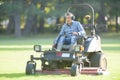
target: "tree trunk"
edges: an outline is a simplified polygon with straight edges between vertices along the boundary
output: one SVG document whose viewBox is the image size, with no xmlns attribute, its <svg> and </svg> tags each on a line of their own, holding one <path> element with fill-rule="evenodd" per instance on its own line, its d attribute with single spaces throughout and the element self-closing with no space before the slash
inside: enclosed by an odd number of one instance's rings
<svg viewBox="0 0 120 80">
<path fill-rule="evenodd" d="M 44 32 L 44 17 L 41 16 L 40 21 L 39 31 L 42 32 Z"/>
<path fill-rule="evenodd" d="M 32 15 L 28 15 L 26 21 L 25 27 L 23 31 L 23 34 L 26 35 L 30 34 L 32 29 L 32 24 L 33 26 L 32 22 L 33 24 L 33 16 Z"/>
<path fill-rule="evenodd" d="M 38 33 L 37 22 L 37 16 L 36 14 L 33 18 L 33 26 L 32 27 L 34 28 L 32 29 L 34 34 Z"/>
<path fill-rule="evenodd" d="M 106 24 L 105 17 L 105 11 L 104 0 L 100 0 L 100 8 L 99 15 L 97 23 L 100 24 Z"/>
<path fill-rule="evenodd" d="M 119 28 L 118 25 L 119 27 L 118 22 L 118 15 L 116 15 L 116 31 L 118 34 L 119 30 Z"/>
<path fill-rule="evenodd" d="M 10 15 L 9 18 L 9 23 L 7 27 L 6 32 L 7 34 L 11 34 L 14 30 L 15 25 L 14 16 L 15 15 Z"/>
<path fill-rule="evenodd" d="M 55 32 L 59 31 L 59 30 L 60 18 L 61 17 L 57 16 L 55 28 Z"/>
<path fill-rule="evenodd" d="M 21 24 L 20 19 L 20 14 L 15 14 L 14 18 L 15 22 L 15 36 L 17 37 L 21 37 L 21 33 L 20 22 Z"/>
</svg>

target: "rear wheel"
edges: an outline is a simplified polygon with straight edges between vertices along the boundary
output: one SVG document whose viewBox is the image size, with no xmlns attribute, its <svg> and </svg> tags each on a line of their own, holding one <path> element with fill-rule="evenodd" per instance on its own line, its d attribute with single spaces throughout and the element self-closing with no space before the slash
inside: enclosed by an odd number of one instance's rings
<svg viewBox="0 0 120 80">
<path fill-rule="evenodd" d="M 91 66 L 94 67 L 99 67 L 105 70 L 107 69 L 107 59 L 103 53 L 99 52 L 95 53 L 94 52 L 91 56 L 90 60 L 91 62 Z"/>
<path fill-rule="evenodd" d="M 79 75 L 79 66 L 77 64 L 73 64 L 71 67 L 70 74 L 71 72 L 71 76 L 75 76 Z"/>
<path fill-rule="evenodd" d="M 26 68 L 26 74 L 29 75 L 34 75 L 36 72 L 36 68 L 34 63 L 27 63 Z"/>
</svg>

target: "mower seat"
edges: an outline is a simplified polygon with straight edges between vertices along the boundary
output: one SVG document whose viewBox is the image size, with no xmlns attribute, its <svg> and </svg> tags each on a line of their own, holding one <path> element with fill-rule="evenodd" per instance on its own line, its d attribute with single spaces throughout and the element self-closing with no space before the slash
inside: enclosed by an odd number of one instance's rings
<svg viewBox="0 0 120 80">
<path fill-rule="evenodd" d="M 70 49 L 71 43 L 71 38 L 65 38 L 62 48 L 63 49 Z"/>
<path fill-rule="evenodd" d="M 63 50 L 68 51 L 69 51 L 69 50 L 71 47 L 71 39 L 70 38 L 66 38 L 64 41 L 64 43 L 62 47 L 62 51 L 65 51 Z M 75 42 L 75 45 L 77 45 L 77 42 Z"/>
<path fill-rule="evenodd" d="M 62 49 L 70 49 L 70 46 L 72 45 L 64 45 L 63 44 Z"/>
</svg>

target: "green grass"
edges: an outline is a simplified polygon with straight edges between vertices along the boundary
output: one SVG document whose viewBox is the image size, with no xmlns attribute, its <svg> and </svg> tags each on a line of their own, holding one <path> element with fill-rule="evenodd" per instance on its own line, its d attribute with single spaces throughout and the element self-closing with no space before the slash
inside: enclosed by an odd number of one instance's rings
<svg viewBox="0 0 120 80">
<path fill-rule="evenodd" d="M 58 34 L 39 34 L 41 35 L 36 35 L 26 36 L 18 38 L 15 37 L 11 35 L 12 36 L 0 35 L 0 44 L 3 45 L 31 45 L 38 44 L 47 45 L 52 44 L 54 39 L 57 35 Z"/>
<path fill-rule="evenodd" d="M 34 56 L 39 56 L 39 54 L 34 52 L 33 49 L 32 50 L 34 44 L 39 44 L 43 45 L 43 49 L 49 48 L 51 46 L 55 36 L 57 35 L 55 34 L 46 34 L 33 36 L 29 36 L 18 38 L 13 37 L 15 36 L 10 36 L 0 35 L 0 80 L 57 80 L 55 79 L 60 80 L 120 80 L 120 66 L 120 61 L 119 63 L 120 57 L 120 32 L 119 34 L 113 33 L 108 33 L 103 35 L 101 35 L 102 39 L 102 48 L 108 59 L 108 70 L 110 74 L 108 75 L 101 75 L 97 76 L 89 75 L 81 75 L 77 77 L 71 77 L 71 76 L 66 74 L 58 75 L 49 75 L 37 74 L 33 76 L 29 76 L 25 75 L 25 71 L 26 63 L 29 59 L 29 56 L 32 54 L 36 55 Z M 38 65 L 37 64 L 37 69 L 40 68 L 40 61 L 37 61 Z"/>
</svg>

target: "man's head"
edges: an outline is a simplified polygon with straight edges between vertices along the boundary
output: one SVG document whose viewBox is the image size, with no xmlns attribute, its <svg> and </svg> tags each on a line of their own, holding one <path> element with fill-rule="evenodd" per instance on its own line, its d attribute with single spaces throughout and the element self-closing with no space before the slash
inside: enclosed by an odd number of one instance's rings
<svg viewBox="0 0 120 80">
<path fill-rule="evenodd" d="M 66 21 L 67 24 L 71 24 L 72 20 L 74 19 L 74 15 L 70 12 L 66 12 L 68 13 L 65 13 L 65 17 Z"/>
</svg>

